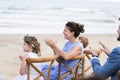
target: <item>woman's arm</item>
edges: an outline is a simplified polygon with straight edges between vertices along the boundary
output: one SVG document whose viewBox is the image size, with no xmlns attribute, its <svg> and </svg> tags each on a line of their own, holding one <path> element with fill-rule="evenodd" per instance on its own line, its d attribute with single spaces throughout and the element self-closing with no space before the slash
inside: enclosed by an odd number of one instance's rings
<svg viewBox="0 0 120 80">
<path fill-rule="evenodd" d="M 63 58 L 63 59 L 68 60 L 72 59 L 76 56 L 80 54 L 81 50 L 82 49 L 78 46 L 76 46 L 68 53 L 64 52 L 63 50 L 59 49 L 55 42 L 49 39 L 50 40 L 45 40 L 46 44 L 52 48 L 54 52 L 57 52 L 55 53 Z"/>
<path fill-rule="evenodd" d="M 77 46 L 73 48 L 70 52 L 67 53 L 61 50 L 56 46 L 51 49 L 55 50 L 58 54 L 59 55 L 64 59 L 67 60 L 71 60 L 72 59 L 76 56 L 80 54 L 81 50 L 80 47 Z"/>
</svg>

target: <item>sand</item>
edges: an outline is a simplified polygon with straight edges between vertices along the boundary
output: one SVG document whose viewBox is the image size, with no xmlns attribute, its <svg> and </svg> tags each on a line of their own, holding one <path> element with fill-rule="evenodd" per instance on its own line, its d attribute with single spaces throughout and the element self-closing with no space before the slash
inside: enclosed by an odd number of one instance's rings
<svg viewBox="0 0 120 80">
<path fill-rule="evenodd" d="M 24 55 L 27 53 L 23 52 L 23 38 L 25 34 L 0 34 L 0 80 L 10 80 L 17 76 L 19 73 L 20 65 L 20 61 L 18 57 L 20 55 Z M 89 46 L 93 46 L 91 47 L 95 49 L 101 48 L 100 47 L 98 43 L 100 41 L 101 41 L 106 45 L 107 45 L 110 50 L 111 50 L 119 44 L 117 40 L 116 41 L 117 34 L 80 34 L 83 36 L 87 37 L 89 40 Z M 53 53 L 53 52 L 50 47 L 47 46 L 44 41 L 47 38 L 51 38 L 56 41 L 57 41 L 57 43 L 62 50 L 62 46 L 63 47 L 66 40 L 64 40 L 64 36 L 61 34 L 31 34 L 29 35 L 36 36 L 39 41 L 41 45 L 41 49 L 42 57 L 47 56 L 55 55 Z M 103 52 L 100 56 L 100 59 L 102 64 L 106 61 L 107 57 Z M 90 74 L 92 70 L 92 69 L 86 73 Z M 88 64 L 90 64 L 90 62 L 88 61 L 85 62 Z M 88 50 L 88 47 L 87 48 Z"/>
</svg>

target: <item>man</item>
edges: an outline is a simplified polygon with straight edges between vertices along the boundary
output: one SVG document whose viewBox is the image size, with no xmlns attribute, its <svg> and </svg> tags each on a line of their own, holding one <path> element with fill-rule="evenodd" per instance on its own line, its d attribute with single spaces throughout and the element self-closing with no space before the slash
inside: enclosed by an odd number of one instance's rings
<svg viewBox="0 0 120 80">
<path fill-rule="evenodd" d="M 103 49 L 102 50 L 109 56 L 107 60 L 103 66 L 101 66 L 100 62 L 97 56 L 99 54 L 95 53 L 95 51 L 91 49 L 93 59 L 92 57 L 91 62 L 94 73 L 102 76 L 107 79 L 107 78 L 111 76 L 111 80 L 118 80 L 118 72 L 120 69 L 120 46 L 117 47 L 113 49 L 111 53 L 107 53 L 110 51 L 101 43 L 100 44 L 102 45 Z M 120 41 L 120 24 L 117 31 L 118 35 L 118 36 L 117 40 Z M 119 19 L 120 21 L 120 18 Z"/>
</svg>

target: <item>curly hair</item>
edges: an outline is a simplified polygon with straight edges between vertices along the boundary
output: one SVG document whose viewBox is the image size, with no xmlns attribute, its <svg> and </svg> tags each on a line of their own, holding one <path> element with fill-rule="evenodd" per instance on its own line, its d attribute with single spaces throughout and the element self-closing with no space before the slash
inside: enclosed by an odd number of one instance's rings
<svg viewBox="0 0 120 80">
<path fill-rule="evenodd" d="M 79 36 L 80 33 L 84 33 L 85 32 L 84 27 L 84 26 L 85 25 L 74 22 L 67 22 L 66 24 L 66 28 L 67 26 L 68 28 L 71 32 L 75 32 L 74 33 L 75 38 Z"/>
<path fill-rule="evenodd" d="M 26 35 L 25 37 L 24 35 L 24 42 L 31 46 L 32 46 L 32 52 L 36 52 L 34 53 L 41 55 L 40 50 L 40 44 L 37 39 L 33 36 Z"/>
</svg>

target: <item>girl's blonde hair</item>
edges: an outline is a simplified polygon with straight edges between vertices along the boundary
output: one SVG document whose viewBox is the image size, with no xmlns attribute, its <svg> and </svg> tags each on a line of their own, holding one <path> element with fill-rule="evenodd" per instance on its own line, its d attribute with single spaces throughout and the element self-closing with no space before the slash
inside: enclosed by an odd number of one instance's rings
<svg viewBox="0 0 120 80">
<path fill-rule="evenodd" d="M 89 42 L 88 38 L 81 36 L 79 36 L 79 40 L 80 40 L 82 44 L 83 42 L 83 47 L 86 48 L 88 46 Z"/>
<path fill-rule="evenodd" d="M 37 39 L 33 36 L 26 35 L 25 37 L 24 35 L 24 42 L 31 46 L 32 46 L 32 52 L 34 52 L 39 55 L 41 55 L 40 50 L 40 44 Z"/>
</svg>

